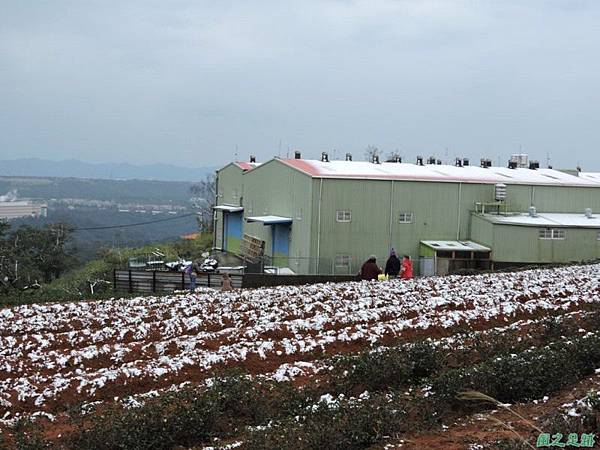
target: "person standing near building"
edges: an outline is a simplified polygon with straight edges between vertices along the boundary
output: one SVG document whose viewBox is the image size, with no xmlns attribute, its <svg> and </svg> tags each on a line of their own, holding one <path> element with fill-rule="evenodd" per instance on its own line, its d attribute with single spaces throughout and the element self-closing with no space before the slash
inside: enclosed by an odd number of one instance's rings
<svg viewBox="0 0 600 450">
<path fill-rule="evenodd" d="M 378 275 L 382 273 L 382 269 L 377 266 L 376 259 L 376 255 L 371 255 L 367 261 L 362 265 L 359 275 L 362 280 L 378 280 Z"/>
<path fill-rule="evenodd" d="M 392 248 L 388 259 L 386 263 L 384 275 L 394 278 L 398 276 L 400 272 L 401 268 L 401 263 L 395 252 L 396 251 Z"/>
<path fill-rule="evenodd" d="M 221 292 L 225 292 L 233 290 L 231 279 L 227 273 L 222 274 L 222 283 Z"/>
<path fill-rule="evenodd" d="M 403 279 L 412 279 L 413 277 L 413 267 L 412 262 L 409 255 L 404 255 L 403 257 L 401 269 L 400 274 L 400 278 Z"/>
<path fill-rule="evenodd" d="M 193 264 L 188 265 L 185 270 L 189 277 L 190 283 L 190 292 L 194 293 L 196 289 L 197 279 L 197 273 L 195 268 Z"/>
</svg>

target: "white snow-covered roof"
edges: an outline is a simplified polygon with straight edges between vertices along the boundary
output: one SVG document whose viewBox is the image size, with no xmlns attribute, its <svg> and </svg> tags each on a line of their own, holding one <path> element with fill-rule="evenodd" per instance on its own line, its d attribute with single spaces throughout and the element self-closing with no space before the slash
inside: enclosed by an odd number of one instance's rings
<svg viewBox="0 0 600 450">
<path fill-rule="evenodd" d="M 244 210 L 244 208 L 240 206 L 228 205 L 223 204 L 225 205 L 217 205 L 212 208 L 215 210 L 219 210 L 229 212 L 240 212 Z"/>
<path fill-rule="evenodd" d="M 426 240 L 420 242 L 427 246 L 436 250 L 445 251 L 491 251 L 491 249 L 485 246 L 476 243 L 472 241 L 458 241 L 436 240 Z"/>
<path fill-rule="evenodd" d="M 292 223 L 292 218 L 285 217 L 273 215 L 266 215 L 268 216 L 263 216 L 247 217 L 246 220 L 248 222 L 260 222 L 266 225 L 277 224 Z"/>
<path fill-rule="evenodd" d="M 579 177 L 587 180 L 594 181 L 600 183 L 600 173 L 598 172 L 579 172 Z"/>
<path fill-rule="evenodd" d="M 585 228 L 600 228 L 600 215 L 594 215 L 590 219 L 583 213 L 538 213 L 534 218 L 525 212 L 524 214 L 508 215 L 485 214 L 483 217 L 495 223 L 503 224 L 529 226 L 548 227 L 562 227 Z"/>
<path fill-rule="evenodd" d="M 477 183 L 495 184 L 500 183 L 511 184 L 572 186 L 581 186 L 600 187 L 600 180 L 588 179 L 572 175 L 553 169 L 542 168 L 535 170 L 524 168 L 510 169 L 506 167 L 497 167 L 483 168 L 479 166 L 467 166 L 459 167 L 451 165 L 420 165 L 409 163 L 383 163 L 379 164 L 363 161 L 335 161 L 325 162 L 317 160 L 293 159 L 280 159 L 283 163 L 316 178 L 365 179 L 452 182 Z"/>
</svg>

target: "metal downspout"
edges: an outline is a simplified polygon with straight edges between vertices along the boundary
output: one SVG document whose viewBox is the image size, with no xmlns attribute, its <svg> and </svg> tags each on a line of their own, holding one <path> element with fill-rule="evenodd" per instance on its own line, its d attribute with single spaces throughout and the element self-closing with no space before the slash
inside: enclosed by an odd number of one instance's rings
<svg viewBox="0 0 600 450">
<path fill-rule="evenodd" d="M 389 238 L 388 253 L 392 247 L 392 241 L 393 219 L 393 209 L 394 187 L 394 180 L 391 180 L 390 201 L 390 210 L 389 231 Z"/>
<path fill-rule="evenodd" d="M 216 247 L 216 212 L 214 209 L 211 211 L 213 218 L 212 216 L 213 222 L 213 231 L 212 248 L 215 249 Z M 219 181 L 218 175 L 218 171 L 216 171 L 215 180 L 215 206 L 219 205 L 218 204 L 218 179 Z"/>
<path fill-rule="evenodd" d="M 322 194 L 323 180 L 321 177 L 320 181 L 319 192 L 318 212 L 317 235 L 317 251 L 316 274 L 319 275 L 320 250 L 321 225 L 321 214 Z"/>
<path fill-rule="evenodd" d="M 460 241 L 460 235 L 461 215 L 461 203 L 462 187 L 462 183 L 459 183 L 458 197 L 457 212 L 457 235 L 456 239 Z"/>
</svg>

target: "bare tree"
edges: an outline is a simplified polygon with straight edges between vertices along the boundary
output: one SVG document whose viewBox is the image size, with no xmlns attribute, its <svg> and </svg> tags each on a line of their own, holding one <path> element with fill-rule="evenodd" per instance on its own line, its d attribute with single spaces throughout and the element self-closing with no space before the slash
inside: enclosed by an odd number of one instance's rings
<svg viewBox="0 0 600 450">
<path fill-rule="evenodd" d="M 369 145 L 365 148 L 364 156 L 366 161 L 372 161 L 374 155 L 375 156 L 380 156 L 381 153 L 377 146 Z"/>
<path fill-rule="evenodd" d="M 216 191 L 216 177 L 213 173 L 205 176 L 205 178 L 196 184 L 190 187 L 190 191 L 192 195 L 191 201 L 193 205 L 197 210 L 197 218 L 199 229 L 203 231 L 213 232 L 213 208 L 215 205 L 217 192 Z"/>
</svg>

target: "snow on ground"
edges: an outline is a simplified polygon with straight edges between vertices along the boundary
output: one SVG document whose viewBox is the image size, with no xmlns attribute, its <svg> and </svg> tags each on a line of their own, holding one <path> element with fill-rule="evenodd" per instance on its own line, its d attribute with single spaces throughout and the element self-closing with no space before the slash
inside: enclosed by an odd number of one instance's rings
<svg viewBox="0 0 600 450">
<path fill-rule="evenodd" d="M 600 265 L 573 267 L 465 277 L 456 276 L 385 282 L 362 282 L 240 290 L 225 293 L 203 290 L 190 294 L 88 302 L 28 305 L 0 310 L 0 417 L 20 411 L 40 411 L 55 412 L 69 403 L 83 400 L 92 401 L 137 394 L 207 377 L 213 368 L 240 364 L 254 373 L 268 373 L 275 380 L 284 381 L 316 371 L 311 361 L 319 353 L 333 354 L 348 349 L 382 342 L 384 338 L 408 336 L 418 330 L 433 334 L 458 325 L 481 324 L 491 320 L 513 322 L 519 318 L 538 317 L 549 311 L 571 311 L 586 303 L 600 301 Z"/>
</svg>

